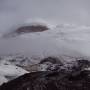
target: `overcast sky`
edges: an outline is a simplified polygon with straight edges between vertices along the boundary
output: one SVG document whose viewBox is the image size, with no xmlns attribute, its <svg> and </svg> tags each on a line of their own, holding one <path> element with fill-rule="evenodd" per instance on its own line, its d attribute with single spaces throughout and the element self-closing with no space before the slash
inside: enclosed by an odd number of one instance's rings
<svg viewBox="0 0 90 90">
<path fill-rule="evenodd" d="M 50 23 L 54 23 L 57 24 L 62 23 L 82 25 L 89 25 L 90 27 L 90 0 L 0 0 L 0 33 L 2 36 L 1 32 L 7 31 L 10 30 L 11 27 L 17 24 L 22 23 L 28 20 L 29 19 L 39 19 L 44 20 Z M 70 35 L 72 36 L 70 37 L 72 41 L 71 43 L 67 41 L 60 41 L 60 38 L 56 39 L 55 38 L 57 34 L 53 33 L 49 34 L 48 37 L 45 33 L 46 37 L 36 35 L 35 34 L 33 38 L 31 35 L 29 39 L 27 38 L 18 38 L 18 37 L 14 39 L 13 38 L 9 40 L 2 40 L 4 39 L 0 38 L 0 53 L 10 53 L 15 52 L 13 53 L 22 52 L 31 52 L 32 54 L 36 52 L 39 53 L 40 53 L 41 50 L 41 54 L 44 50 L 45 48 L 45 51 L 50 51 L 48 52 L 53 53 L 57 48 L 58 50 L 59 51 L 67 53 L 65 52 L 71 52 L 72 55 L 72 51 L 83 53 L 89 55 L 90 55 L 90 50 L 87 49 L 90 47 L 90 40 L 89 35 L 90 30 L 86 27 L 86 29 L 84 28 L 83 32 L 79 32 L 77 28 L 73 29 L 77 32 L 76 34 L 74 32 L 71 34 L 66 34 L 66 36 L 68 39 Z M 53 35 L 54 34 L 53 38 L 50 38 L 49 35 Z M 76 41 L 74 43 L 73 40 L 74 40 L 73 37 L 75 37 Z M 82 27 L 79 29 L 82 30 Z M 73 36 L 74 34 L 75 34 L 75 36 Z M 67 27 L 65 30 L 66 31 Z M 37 43 L 38 40 L 38 45 Z M 35 36 L 37 36 L 36 38 Z M 36 46 L 37 44 L 37 48 Z M 68 50 L 69 49 L 71 50 Z"/>
<path fill-rule="evenodd" d="M 28 18 L 33 19 L 41 18 L 42 19 L 57 23 L 59 22 L 62 23 L 69 23 L 83 25 L 90 25 L 90 0 L 0 0 L 0 31 L 3 31 L 7 29 L 13 25 L 17 23 L 23 22 L 24 21 L 28 19 Z"/>
</svg>

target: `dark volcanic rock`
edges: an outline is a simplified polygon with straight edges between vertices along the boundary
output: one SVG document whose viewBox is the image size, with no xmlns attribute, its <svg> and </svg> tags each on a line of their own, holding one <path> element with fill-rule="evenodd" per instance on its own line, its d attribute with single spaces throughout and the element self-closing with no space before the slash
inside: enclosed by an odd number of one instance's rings
<svg viewBox="0 0 90 90">
<path fill-rule="evenodd" d="M 3 35 L 4 38 L 11 37 L 17 37 L 15 36 L 19 35 L 26 33 L 29 33 L 42 32 L 50 29 L 49 28 L 49 27 L 45 25 L 42 25 L 38 24 L 36 25 L 32 25 L 22 26 L 10 32 Z"/>
<path fill-rule="evenodd" d="M 27 74 L 24 75 L 18 78 L 0 86 L 0 90 L 90 90 L 90 70 L 86 69 L 88 70 L 84 69 L 89 67 L 89 63 L 88 65 L 89 61 L 87 60 L 78 60 L 77 63 L 76 67 L 74 64 L 73 67 L 72 66 L 71 70 L 64 70 L 62 69 L 58 71 L 59 70 L 55 71 L 47 71 L 35 72 Z M 76 69 L 79 67 L 80 65 L 80 69 Z"/>
<path fill-rule="evenodd" d="M 41 60 L 40 64 L 44 64 L 45 62 L 49 62 L 53 64 L 59 64 L 63 65 L 63 64 L 59 58 L 55 57 L 46 57 L 48 58 L 43 58 L 45 59 Z"/>
<path fill-rule="evenodd" d="M 36 32 L 40 32 L 45 31 L 49 29 L 47 26 L 41 25 L 33 25 L 29 26 L 23 26 L 17 29 L 15 32 L 19 34 L 24 33 Z"/>
</svg>

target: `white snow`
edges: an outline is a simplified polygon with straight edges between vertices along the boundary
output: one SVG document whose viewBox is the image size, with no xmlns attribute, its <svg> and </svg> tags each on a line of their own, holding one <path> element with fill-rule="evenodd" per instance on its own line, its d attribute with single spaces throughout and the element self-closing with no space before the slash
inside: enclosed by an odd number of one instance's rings
<svg viewBox="0 0 90 90">
<path fill-rule="evenodd" d="M 8 82 L 8 81 L 4 76 L 0 75 L 0 85 L 1 85 L 6 82 Z"/>
<path fill-rule="evenodd" d="M 1 63 L 0 64 L 0 85 L 6 82 L 16 78 L 26 73 L 27 73 L 29 72 L 17 66 L 8 64 L 9 65 L 5 65 Z"/>
<path fill-rule="evenodd" d="M 27 72 L 27 71 L 19 67 L 12 65 L 0 65 L 0 75 L 4 76 L 2 75 L 7 76 L 7 75 L 10 76 L 18 76 L 22 75 L 29 72 Z"/>
</svg>

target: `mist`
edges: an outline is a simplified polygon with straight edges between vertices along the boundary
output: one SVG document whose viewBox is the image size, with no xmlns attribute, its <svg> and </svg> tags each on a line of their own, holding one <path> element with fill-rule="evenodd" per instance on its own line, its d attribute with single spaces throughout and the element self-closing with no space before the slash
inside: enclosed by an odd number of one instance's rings
<svg viewBox="0 0 90 90">
<path fill-rule="evenodd" d="M 20 23 L 22 23 L 28 19 L 35 19 L 40 18 L 46 20 L 47 20 L 54 23 L 67 23 L 83 25 L 90 25 L 90 18 L 89 20 L 90 12 L 90 1 L 88 0 L 55 0 L 57 1 L 53 0 L 0 0 L 0 33 L 2 30 L 2 32 L 6 30 L 7 28 L 7 30 L 13 25 Z"/>
<path fill-rule="evenodd" d="M 63 36 L 62 35 L 59 37 L 55 30 L 56 28 L 51 29 L 51 32 L 45 34 L 42 33 L 32 34 L 31 33 L 29 38 L 24 38 L 20 37 L 9 39 L 4 39 L 0 38 L 0 54 L 15 53 L 24 53 L 22 52 L 33 54 L 33 53 L 36 54 L 36 53 L 41 54 L 46 51 L 48 52 L 46 53 L 56 54 L 61 52 L 66 53 L 70 52 L 71 55 L 73 51 L 73 55 L 77 53 L 78 54 L 76 55 L 81 54 L 89 55 L 89 51 L 87 51 L 87 50 L 88 49 L 90 44 L 88 43 L 86 46 L 85 42 L 89 41 L 89 36 L 88 38 L 87 36 L 89 31 L 90 19 L 90 0 L 0 0 L 0 35 L 1 35 L 9 31 L 9 30 L 13 30 L 13 27 L 15 27 L 20 24 L 23 24 L 30 21 L 36 20 L 48 22 L 48 24 L 55 25 L 68 24 L 72 26 L 72 25 L 76 25 L 76 27 L 72 28 L 72 30 L 74 29 L 78 34 L 78 30 L 82 30 L 77 28 L 81 28 L 85 26 L 86 28 L 82 29 L 83 31 L 88 29 L 88 31 L 87 33 L 83 33 L 79 32 L 79 35 L 75 34 L 74 37 L 75 40 L 73 41 L 73 36 L 72 35 L 76 32 L 71 33 L 71 30 L 70 33 L 71 37 L 70 37 L 68 37 L 68 34 L 64 34 L 65 36 L 68 40 L 61 41 L 63 40 L 59 39 Z M 57 33 L 63 33 L 59 31 L 62 29 L 61 26 L 58 30 L 59 32 Z M 69 39 L 70 38 L 72 39 L 72 41 L 70 41 L 71 45 L 70 45 L 68 41 Z M 69 28 L 67 27 L 65 27 L 63 34 L 67 29 Z M 83 40 L 80 39 L 80 36 L 83 37 Z M 75 38 L 79 38 L 79 40 L 75 41 L 77 40 Z M 83 48 L 86 48 L 86 47 L 88 48 L 86 50 Z M 51 33 L 54 32 L 53 34 Z M 82 47 L 80 46 L 83 45 Z M 58 41 L 57 39 L 58 37 Z M 74 44 L 72 43 L 74 42 Z M 71 48 L 72 46 L 72 50 Z M 44 35 L 44 38 L 43 36 Z"/>
</svg>

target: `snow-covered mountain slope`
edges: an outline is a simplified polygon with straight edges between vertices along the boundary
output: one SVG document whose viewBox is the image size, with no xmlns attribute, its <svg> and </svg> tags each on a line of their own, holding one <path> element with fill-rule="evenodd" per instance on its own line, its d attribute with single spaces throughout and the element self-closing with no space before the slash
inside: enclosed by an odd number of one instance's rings
<svg viewBox="0 0 90 90">
<path fill-rule="evenodd" d="M 27 73 L 29 72 L 19 67 L 14 65 L 9 65 L 11 64 L 7 65 L 2 65 L 4 64 L 1 65 L 0 63 L 0 85 L 5 82 L 9 81 L 18 77 L 26 73 Z"/>
<path fill-rule="evenodd" d="M 35 56 L 33 59 L 33 57 L 29 58 L 30 57 L 26 57 L 23 55 L 18 55 L 20 54 L 16 55 L 12 55 L 2 56 L 0 58 L 0 85 L 5 82 L 9 81 L 18 77 L 26 73 L 33 72 L 34 71 L 38 71 L 39 69 L 39 65 L 35 65 L 37 64 L 35 63 L 39 64 L 38 63 L 40 60 L 38 57 L 37 60 L 38 58 L 37 62 Z M 36 70 L 35 68 L 36 66 Z"/>
<path fill-rule="evenodd" d="M 50 70 L 55 68 L 57 65 L 57 64 L 62 65 L 68 62 L 74 61 L 77 59 L 70 57 L 63 56 L 57 57 L 51 57 L 53 56 L 46 58 L 43 59 L 38 57 L 33 57 L 29 58 L 31 57 L 26 57 L 23 55 L 22 55 L 16 54 L 18 55 L 13 55 L 1 56 L 0 59 L 0 85 L 4 83 L 5 82 L 9 81 L 16 78 L 17 77 L 18 77 L 24 74 L 29 72 L 42 71 L 47 71 L 49 68 Z M 53 62 L 55 63 L 52 63 Z"/>
<path fill-rule="evenodd" d="M 34 63 L 35 65 L 34 60 L 34 59 L 26 57 L 23 55 L 13 55 L 15 56 L 11 55 L 7 55 L 9 56 L 1 56 L 0 63 L 1 64 L 8 65 L 9 64 L 16 65 L 22 67 L 20 66 L 25 66 L 32 65 Z"/>
<path fill-rule="evenodd" d="M 60 64 L 53 64 L 53 65 L 48 67 L 47 70 L 48 71 L 42 71 L 31 73 L 26 74 L 21 76 L 20 77 L 9 82 L 0 86 L 0 90 L 27 90 L 27 89 L 30 90 L 40 90 L 44 89 L 49 90 L 55 89 L 53 90 L 61 90 L 59 89 L 64 90 L 62 89 L 67 90 L 67 89 L 70 90 L 81 90 L 79 89 L 84 90 L 89 90 L 90 88 L 90 69 L 87 68 L 90 68 L 90 61 L 82 59 L 80 59 L 78 60 L 70 63 L 69 66 L 64 64 L 58 63 Z M 52 61 L 52 62 L 57 60 L 58 62 L 59 58 L 56 59 L 55 57 L 48 57 L 43 60 L 43 63 Z M 53 85 L 54 87 L 52 88 L 51 86 Z"/>
<path fill-rule="evenodd" d="M 26 73 L 28 72 L 23 69 L 19 67 L 12 65 L 0 65 L 0 75 L 7 77 L 8 79 L 12 78 L 11 79 L 14 77 L 17 77 Z"/>
<path fill-rule="evenodd" d="M 30 58 L 20 55 L 16 55 L 12 56 L 14 55 L 10 55 L 8 56 L 1 56 L 0 59 L 0 82 L 1 80 L 0 84 L 4 83 L 5 82 L 9 81 L 17 77 L 29 72 L 41 71 L 54 70 L 60 67 L 60 68 L 67 69 L 69 68 L 67 67 L 71 67 L 74 63 L 75 65 L 76 60 L 80 59 L 84 59 L 88 60 L 86 58 L 82 58 L 78 57 L 78 58 L 68 56 L 64 56 L 54 57 L 53 56 L 41 59 L 42 58 L 37 58 L 33 57 L 35 58 Z"/>
<path fill-rule="evenodd" d="M 29 59 L 22 56 L 18 56 L 20 55 L 16 56 L 18 55 L 12 56 L 8 55 L 10 56 L 1 56 L 0 59 L 0 85 L 4 83 L 5 82 L 7 82 L 20 76 L 26 73 L 28 73 L 28 71 L 21 67 L 24 66 L 22 67 L 27 66 L 29 65 L 27 64 L 32 64 Z"/>
</svg>

